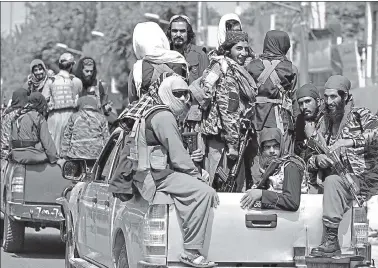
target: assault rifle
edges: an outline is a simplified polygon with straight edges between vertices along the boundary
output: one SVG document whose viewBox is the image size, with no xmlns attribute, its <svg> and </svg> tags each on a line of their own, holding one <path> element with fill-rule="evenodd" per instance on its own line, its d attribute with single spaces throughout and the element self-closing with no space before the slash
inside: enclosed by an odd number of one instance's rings
<svg viewBox="0 0 378 268">
<path fill-rule="evenodd" d="M 237 184 L 236 183 L 236 179 L 241 167 L 242 163 L 244 159 L 244 154 L 249 141 L 250 137 L 253 132 L 253 128 L 250 127 L 246 128 L 245 133 L 242 137 L 242 141 L 240 145 L 238 157 L 235 163 L 229 171 L 227 173 L 227 169 L 223 168 L 219 165 L 216 172 L 216 175 L 221 181 L 219 189 L 220 192 L 235 192 Z M 223 158 L 227 157 L 224 152 L 223 157 Z"/>
<path fill-rule="evenodd" d="M 312 147 L 320 154 L 324 154 L 333 161 L 332 169 L 341 177 L 345 184 L 348 188 L 353 197 L 360 207 L 362 207 L 364 202 L 358 195 L 359 189 L 353 178 L 351 174 L 347 172 L 347 168 L 344 166 L 336 152 L 331 152 L 327 146 L 324 138 L 319 132 L 318 134 L 319 140 L 312 138 L 309 139 L 309 143 L 312 143 Z"/>
</svg>

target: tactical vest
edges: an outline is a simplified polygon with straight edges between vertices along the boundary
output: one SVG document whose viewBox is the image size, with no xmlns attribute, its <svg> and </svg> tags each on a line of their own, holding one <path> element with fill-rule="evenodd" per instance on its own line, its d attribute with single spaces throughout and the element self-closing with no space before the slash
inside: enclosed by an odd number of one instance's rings
<svg viewBox="0 0 378 268">
<path fill-rule="evenodd" d="M 51 98 L 49 107 L 49 111 L 67 108 L 76 108 L 76 97 L 74 94 L 74 87 L 73 78 L 75 77 L 70 75 L 70 78 L 66 78 L 60 75 L 56 75 L 51 77 L 52 83 L 50 87 L 50 92 Z"/>
<path fill-rule="evenodd" d="M 153 200 L 156 192 L 156 186 L 151 173 L 151 168 L 155 170 L 163 170 L 167 168 L 168 162 L 168 154 L 166 149 L 162 145 L 148 146 L 146 138 L 146 118 L 154 112 L 158 110 L 170 110 L 166 105 L 156 105 L 151 108 L 144 111 L 140 117 L 135 122 L 129 136 L 131 140 L 130 147 L 130 154 L 129 158 L 133 164 L 133 169 L 135 172 L 134 179 L 134 183 L 144 199 L 150 202 Z"/>
<path fill-rule="evenodd" d="M 278 172 L 275 173 L 269 177 L 269 186 L 268 190 L 274 191 L 275 192 L 282 193 L 283 188 L 284 174 L 284 170 L 287 165 L 292 162 L 288 158 L 293 157 L 302 163 L 304 167 L 306 166 L 304 161 L 299 157 L 294 155 L 290 156 L 287 156 L 285 160 L 283 161 L 279 167 Z M 306 171 L 304 171 L 303 174 L 302 178 L 301 193 L 308 193 L 308 184 L 307 180 Z"/>
</svg>

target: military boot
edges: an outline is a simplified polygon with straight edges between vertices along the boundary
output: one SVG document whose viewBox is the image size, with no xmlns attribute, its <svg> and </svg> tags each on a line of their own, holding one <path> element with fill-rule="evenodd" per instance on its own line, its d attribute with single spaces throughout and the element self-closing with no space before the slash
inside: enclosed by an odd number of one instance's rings
<svg viewBox="0 0 378 268">
<path fill-rule="evenodd" d="M 317 257 L 331 257 L 336 256 L 341 254 L 338 237 L 338 228 L 335 228 L 325 227 L 325 232 L 324 239 L 320 245 L 318 247 L 311 250 L 311 255 Z"/>
</svg>

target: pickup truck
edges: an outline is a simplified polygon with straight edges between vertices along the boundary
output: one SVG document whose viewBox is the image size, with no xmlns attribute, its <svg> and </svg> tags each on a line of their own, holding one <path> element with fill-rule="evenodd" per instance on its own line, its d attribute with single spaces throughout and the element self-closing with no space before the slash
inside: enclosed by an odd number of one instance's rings
<svg viewBox="0 0 378 268">
<path fill-rule="evenodd" d="M 66 268 L 78 267 L 107 268 L 113 267 L 120 268 L 183 267 L 178 258 L 183 249 L 181 223 L 173 205 L 151 205 L 136 193 L 130 201 L 122 202 L 108 191 L 109 182 L 118 164 L 121 146 L 125 133 L 119 128 L 114 131 L 96 162 L 89 181 L 79 183 L 74 187 L 70 199 L 60 198 L 56 201 L 63 205 L 66 222 L 66 233 L 62 234 L 66 242 Z M 364 267 L 370 267 L 370 246 L 367 241 L 367 231 L 366 208 L 355 207 L 346 213 L 339 229 L 339 236 L 342 249 L 342 258 L 313 258 L 309 256 L 310 249 L 320 244 L 322 233 L 322 194 L 302 194 L 300 208 L 295 212 L 276 210 L 263 210 L 258 208 L 251 210 L 243 210 L 240 206 L 241 193 L 219 193 L 220 206 L 212 211 L 211 220 L 212 224 L 207 233 L 205 249 L 203 253 L 222 267 Z M 318 265 L 324 262 L 324 266 Z"/>
<path fill-rule="evenodd" d="M 72 182 L 63 178 L 61 169 L 57 164 L 52 165 L 48 163 L 28 165 L 19 164 L 2 159 L 1 162 L 2 166 L 1 181 L 1 210 L 3 237 L 3 241 L 2 245 L 5 252 L 19 252 L 23 249 L 25 234 L 25 227 L 33 228 L 38 231 L 42 228 L 50 227 L 59 229 L 64 227 L 64 217 L 60 205 L 56 203 L 56 199 L 61 196 L 67 186 L 72 185 Z"/>
</svg>

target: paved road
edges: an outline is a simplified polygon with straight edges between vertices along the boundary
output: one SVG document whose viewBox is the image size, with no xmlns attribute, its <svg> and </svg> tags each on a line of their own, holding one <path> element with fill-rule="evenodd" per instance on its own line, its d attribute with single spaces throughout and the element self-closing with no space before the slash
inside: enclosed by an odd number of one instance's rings
<svg viewBox="0 0 378 268">
<path fill-rule="evenodd" d="M 64 256 L 65 248 L 63 243 L 60 239 L 59 230 L 49 229 L 42 230 L 38 233 L 33 230 L 35 229 L 26 228 L 25 248 L 24 253 L 4 253 L 1 247 L 1 268 L 64 268 Z"/>
</svg>

